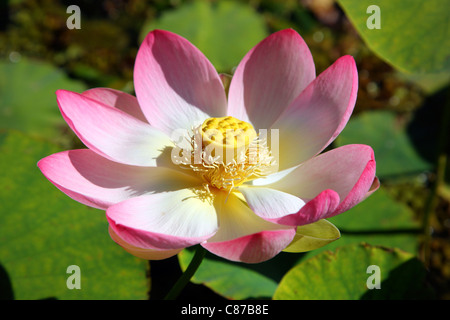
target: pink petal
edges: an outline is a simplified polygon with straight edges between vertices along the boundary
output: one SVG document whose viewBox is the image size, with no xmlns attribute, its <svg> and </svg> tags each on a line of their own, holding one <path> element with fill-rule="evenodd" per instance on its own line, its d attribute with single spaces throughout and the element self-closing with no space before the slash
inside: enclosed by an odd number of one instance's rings
<svg viewBox="0 0 450 320">
<path fill-rule="evenodd" d="M 303 199 L 306 203 L 297 213 L 276 219 L 276 222 L 289 225 L 300 225 L 312 223 L 320 219 L 332 217 L 349 209 L 363 200 L 377 189 L 379 185 L 375 176 L 376 165 L 372 148 L 365 145 L 347 145 L 332 150 L 313 158 L 293 170 L 289 170 L 289 174 L 283 175 L 278 174 L 278 182 L 271 178 L 267 179 L 270 183 L 266 184 L 263 178 L 254 180 L 253 184 L 257 186 L 263 186 L 289 193 Z"/>
<path fill-rule="evenodd" d="M 107 105 L 77 93 L 63 90 L 58 90 L 56 94 L 58 102 L 62 115 L 71 128 L 86 146 L 97 153 L 114 161 L 132 165 L 145 166 L 155 166 L 158 159 L 162 156 L 164 149 L 169 146 L 174 146 L 169 137 L 162 132 L 158 130 L 130 115 L 116 108 Z"/>
<path fill-rule="evenodd" d="M 109 106 L 114 107 L 127 113 L 144 122 L 148 122 L 143 113 L 138 103 L 137 98 L 127 93 L 112 89 L 108 88 L 94 88 L 86 91 L 81 94 L 85 96 Z"/>
<path fill-rule="evenodd" d="M 224 88 L 218 74 L 207 58 L 187 40 L 168 31 L 156 30 L 149 33 L 143 42 L 137 55 L 134 71 L 134 81 L 137 98 L 146 117 L 153 126 L 165 132 L 169 135 L 176 129 L 190 129 L 194 125 L 199 124 L 209 117 L 221 117 L 226 115 L 226 97 Z"/>
<path fill-rule="evenodd" d="M 230 260 L 252 263 L 260 262 L 272 258 L 287 246 L 292 240 L 295 234 L 295 228 L 278 225 L 264 220 L 259 217 L 240 199 L 234 194 L 221 193 L 216 196 L 215 205 L 218 213 L 219 225 L 219 229 L 215 235 L 208 239 L 202 245 L 208 250 L 215 254 Z"/>
<path fill-rule="evenodd" d="M 331 66 L 317 77 L 292 103 L 272 126 L 272 129 L 279 129 L 280 148 L 279 153 L 279 168 L 283 170 L 297 165 L 311 158 L 326 148 L 337 136 L 345 126 L 353 110 L 356 100 L 358 85 L 357 69 L 353 57 L 345 56 L 339 59 Z"/>
<path fill-rule="evenodd" d="M 204 241 L 212 236 L 218 228 L 214 206 L 198 196 L 192 188 L 175 191 L 158 193 L 136 197 L 119 203 L 108 208 L 106 214 L 110 225 L 113 231 L 128 244 L 139 248 L 160 250 L 184 248 Z"/>
<path fill-rule="evenodd" d="M 275 33 L 266 38 L 250 51 L 239 64 L 232 79 L 229 91 L 229 105 L 228 114 L 242 120 L 252 123 L 256 129 L 269 129 L 273 123 L 278 117 L 315 77 L 315 66 L 309 49 L 304 41 L 298 33 L 291 29 L 287 29 Z"/>
<path fill-rule="evenodd" d="M 171 257 L 175 255 L 182 250 L 182 248 L 178 249 L 163 250 L 147 249 L 139 248 L 131 245 L 126 242 L 122 239 L 113 231 L 111 227 L 109 227 L 109 232 L 112 239 L 125 250 L 131 254 L 142 259 L 151 260 L 160 260 L 165 259 Z"/>
<path fill-rule="evenodd" d="M 88 149 L 65 151 L 51 155 L 39 161 L 38 166 L 42 172 L 55 186 L 75 200 L 89 206 L 105 210 L 112 205 L 133 197 L 162 190 L 166 191 L 175 190 L 198 185 L 198 180 L 181 172 L 162 167 L 142 167 L 125 165 L 111 161 Z"/>
<path fill-rule="evenodd" d="M 232 240 L 220 242 L 207 242 L 200 244 L 205 248 L 212 253 L 229 260 L 250 263 L 258 263 L 266 261 L 274 257 L 289 245 L 295 236 L 295 229 L 290 229 L 286 230 L 280 230 L 264 231 L 253 234 Z"/>
</svg>

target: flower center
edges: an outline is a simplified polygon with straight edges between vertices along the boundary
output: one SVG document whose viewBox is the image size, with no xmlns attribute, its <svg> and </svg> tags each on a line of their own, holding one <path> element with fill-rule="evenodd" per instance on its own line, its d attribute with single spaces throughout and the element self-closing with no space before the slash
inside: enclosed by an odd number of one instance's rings
<svg viewBox="0 0 450 320">
<path fill-rule="evenodd" d="M 209 193 L 210 187 L 212 187 L 230 192 L 234 188 L 249 180 L 268 174 L 274 166 L 274 161 L 266 144 L 266 140 L 259 137 L 251 124 L 237 119 L 228 115 L 227 117 L 206 119 L 201 126 L 194 128 L 190 140 L 190 148 L 182 150 L 181 160 L 177 162 L 181 167 L 192 170 L 198 174 L 205 182 L 205 188 Z"/>
<path fill-rule="evenodd" d="M 237 154 L 245 151 L 249 146 L 251 142 L 255 139 L 257 135 L 252 125 L 246 122 L 242 121 L 228 115 L 227 117 L 206 119 L 201 126 L 202 143 L 203 147 L 212 151 L 212 155 L 216 157 L 216 154 L 226 160 L 225 162 L 228 163 L 235 159 Z"/>
</svg>

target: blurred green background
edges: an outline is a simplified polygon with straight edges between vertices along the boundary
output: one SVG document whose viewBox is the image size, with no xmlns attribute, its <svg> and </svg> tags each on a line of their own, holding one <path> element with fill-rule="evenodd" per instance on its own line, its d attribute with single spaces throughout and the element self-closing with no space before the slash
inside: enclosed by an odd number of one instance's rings
<svg viewBox="0 0 450 320">
<path fill-rule="evenodd" d="M 229 299 L 268 298 L 295 299 L 374 299 L 431 297 L 437 299 L 450 299 L 450 181 L 448 160 L 450 128 L 449 112 L 450 46 L 449 13 L 441 9 L 450 7 L 449 0 L 413 1 L 408 7 L 399 5 L 400 1 L 310 0 L 195 1 L 191 0 L 102 0 L 96 1 L 10 0 L 0 3 L 0 299 L 161 299 L 188 263 L 193 253 L 189 248 L 176 257 L 148 263 L 128 255 L 109 238 L 103 211 L 85 207 L 62 194 L 42 176 L 36 165 L 38 160 L 57 151 L 84 147 L 63 121 L 56 104 L 55 90 L 64 89 L 80 92 L 93 87 L 110 87 L 133 94 L 133 64 L 141 41 L 150 30 L 157 28 L 176 32 L 194 43 L 211 61 L 219 72 L 231 74 L 245 53 L 270 33 L 292 27 L 303 37 L 311 50 L 318 75 L 342 55 L 350 54 L 355 58 L 359 74 L 359 90 L 355 111 L 347 126 L 332 147 L 352 143 L 369 144 L 374 148 L 381 187 L 374 195 L 348 212 L 329 220 L 341 230 L 342 239 L 308 254 L 281 254 L 273 260 L 257 265 L 243 265 L 222 260 L 209 255 L 180 298 Z M 348 286 L 352 279 L 349 270 L 360 270 L 363 282 L 369 276 L 361 268 L 378 261 L 373 258 L 378 256 L 387 273 L 383 275 L 384 290 L 378 296 L 358 285 L 343 292 L 327 289 Z M 80 266 L 82 273 L 82 290 L 68 290 L 66 267 L 74 264 Z M 381 9 L 381 29 L 368 29 L 365 22 L 371 14 L 365 11 L 369 4 L 378 4 Z M 81 29 L 67 29 L 66 22 L 71 14 L 66 12 L 67 6 L 76 4 L 81 9 Z M 291 292 L 285 288 L 290 280 L 300 287 L 316 288 L 315 292 Z M 325 283 L 308 274 L 324 275 Z"/>
</svg>

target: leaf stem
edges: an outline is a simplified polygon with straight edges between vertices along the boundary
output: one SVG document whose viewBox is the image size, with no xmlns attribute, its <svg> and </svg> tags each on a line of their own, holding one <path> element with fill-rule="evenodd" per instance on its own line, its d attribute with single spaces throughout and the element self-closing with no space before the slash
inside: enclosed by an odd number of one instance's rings
<svg viewBox="0 0 450 320">
<path fill-rule="evenodd" d="M 175 300 L 184 288 L 189 282 L 192 277 L 195 273 L 203 260 L 206 253 L 206 250 L 200 245 L 198 245 L 197 249 L 194 256 L 191 261 L 187 268 L 169 292 L 165 297 L 164 300 Z"/>
<path fill-rule="evenodd" d="M 423 219 L 423 229 L 424 237 L 422 254 L 425 265 L 428 266 L 431 254 L 431 246 L 430 248 L 432 234 L 431 233 L 431 223 L 432 215 L 437 205 L 439 189 L 441 188 L 444 183 L 446 166 L 447 166 L 447 148 L 448 128 L 450 124 L 450 88 L 447 91 L 447 100 L 443 107 L 443 112 L 441 122 L 440 134 L 438 143 L 436 163 L 435 179 L 430 191 L 430 194 L 425 207 Z"/>
<path fill-rule="evenodd" d="M 437 206 L 438 196 L 438 192 L 444 180 L 445 170 L 447 158 L 446 154 L 441 154 L 438 160 L 436 172 L 436 177 L 431 190 L 430 195 L 428 199 L 426 204 L 425 209 L 423 220 L 423 231 L 424 235 L 423 250 L 423 259 L 426 266 L 428 267 L 431 253 L 431 247 L 430 249 L 432 235 L 431 224 L 432 214 Z"/>
</svg>

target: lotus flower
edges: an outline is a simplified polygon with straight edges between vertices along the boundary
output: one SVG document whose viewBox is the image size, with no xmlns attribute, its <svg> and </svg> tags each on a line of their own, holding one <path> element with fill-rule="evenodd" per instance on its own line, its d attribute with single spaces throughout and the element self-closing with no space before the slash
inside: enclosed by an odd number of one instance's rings
<svg viewBox="0 0 450 320">
<path fill-rule="evenodd" d="M 39 161 L 38 166 L 47 179 L 68 196 L 85 205 L 105 210 L 111 238 L 133 255 L 150 260 L 171 257 L 187 247 L 199 244 L 212 253 L 229 260 L 256 263 L 270 259 L 282 251 L 298 252 L 313 249 L 331 239 L 320 235 L 334 227 L 324 219 L 340 214 L 359 203 L 378 188 L 373 150 L 367 145 L 346 145 L 321 154 L 344 128 L 354 108 L 358 85 L 357 70 L 352 56 L 343 56 L 317 77 L 311 53 L 300 35 L 290 28 L 272 34 L 252 49 L 239 64 L 232 78 L 227 96 L 221 77 L 205 56 L 186 39 L 166 31 L 156 30 L 149 33 L 138 51 L 134 71 L 136 97 L 113 89 L 97 88 L 81 93 L 59 90 L 56 94 L 61 113 L 67 123 L 88 149 L 70 150 L 51 155 Z M 228 129 L 235 133 L 235 140 L 228 143 Z M 219 152 L 228 150 L 234 154 L 227 159 Z M 217 153 L 206 154 L 206 149 L 211 146 Z M 262 136 L 263 129 L 274 134 Z"/>
</svg>

